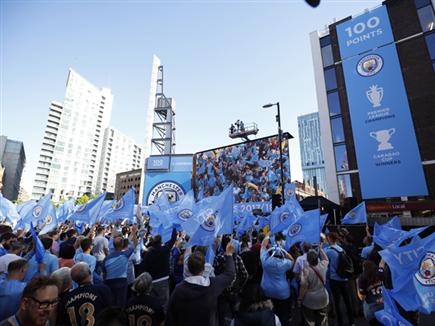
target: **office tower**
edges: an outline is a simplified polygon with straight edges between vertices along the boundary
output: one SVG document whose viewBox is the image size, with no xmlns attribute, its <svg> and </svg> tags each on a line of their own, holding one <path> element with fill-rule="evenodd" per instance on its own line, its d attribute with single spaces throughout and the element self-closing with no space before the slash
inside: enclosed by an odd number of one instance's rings
<svg viewBox="0 0 435 326">
<path fill-rule="evenodd" d="M 103 147 L 100 164 L 100 170 L 97 185 L 98 192 L 102 192 L 105 191 L 113 193 L 115 192 L 116 175 L 119 173 L 142 168 L 143 156 L 142 148 L 135 143 L 134 140 L 121 133 L 121 132 L 111 127 L 105 129 Z M 135 190 L 139 193 L 139 188 Z"/>
<path fill-rule="evenodd" d="M 325 177 L 325 172 L 323 154 L 321 144 L 320 125 L 318 112 L 308 114 L 299 116 L 298 121 L 299 136 L 301 161 L 303 177 L 303 181 L 313 187 L 314 185 L 314 177 L 316 177 L 317 189 L 326 194 Z"/>
<path fill-rule="evenodd" d="M 47 192 L 52 191 L 54 202 L 63 197 L 77 197 L 87 193 L 96 193 L 105 128 L 109 126 L 112 108 L 113 96 L 110 89 L 96 87 L 72 69 L 70 69 L 67 80 L 64 103 L 52 102 L 50 106 L 47 125 L 45 130 L 32 193 L 33 199 L 38 199 Z"/>
<path fill-rule="evenodd" d="M 23 142 L 9 139 L 5 136 L 0 136 L 0 168 L 1 172 L 0 185 L 0 190 L 4 197 L 12 201 L 17 200 L 20 190 L 21 179 L 26 159 Z"/>
<path fill-rule="evenodd" d="M 435 27 L 434 0 L 387 0 L 377 7 L 330 24 L 325 30 L 312 32 L 310 36 L 312 51 L 326 175 L 326 185 L 329 199 L 346 206 L 352 206 L 364 199 L 369 212 L 386 212 L 392 214 L 408 211 L 417 216 L 433 209 L 435 189 L 435 117 L 432 113 L 435 106 Z"/>
</svg>

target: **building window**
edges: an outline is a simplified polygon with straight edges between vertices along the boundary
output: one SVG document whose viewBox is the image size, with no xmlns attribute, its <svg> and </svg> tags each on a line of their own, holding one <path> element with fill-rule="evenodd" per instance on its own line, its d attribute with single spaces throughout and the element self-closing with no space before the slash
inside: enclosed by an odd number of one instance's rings
<svg viewBox="0 0 435 326">
<path fill-rule="evenodd" d="M 334 62 L 333 57 L 331 44 L 326 46 L 321 48 L 322 57 L 323 63 L 323 67 L 327 67 L 332 65 Z"/>
<path fill-rule="evenodd" d="M 337 83 L 336 79 L 335 68 L 329 68 L 324 71 L 325 77 L 326 92 L 337 88 Z"/>
<path fill-rule="evenodd" d="M 320 46 L 323 47 L 327 46 L 327 45 L 331 44 L 331 42 L 330 35 L 327 35 L 327 36 L 320 38 Z"/>
<path fill-rule="evenodd" d="M 428 5 L 418 9 L 417 12 L 420 22 L 421 27 L 423 32 L 426 32 L 431 31 L 435 29 L 435 16 L 433 8 L 431 4 Z"/>
<path fill-rule="evenodd" d="M 345 171 L 349 169 L 347 154 L 346 146 L 344 144 L 342 145 L 334 146 L 335 157 L 336 165 L 336 171 Z"/>
<path fill-rule="evenodd" d="M 333 116 L 341 114 L 341 110 L 340 105 L 338 92 L 331 92 L 333 93 L 328 93 L 327 97 L 328 99 L 328 104 L 329 112 L 330 116 Z"/>
<path fill-rule="evenodd" d="M 335 118 L 331 119 L 331 127 L 333 143 L 337 143 L 344 142 L 344 133 L 342 121 L 341 117 L 337 117 L 339 118 Z"/>
<path fill-rule="evenodd" d="M 344 175 L 338 175 L 338 181 L 339 195 L 341 199 L 347 198 L 349 197 L 353 197 L 351 184 L 350 175 L 348 174 Z"/>
<path fill-rule="evenodd" d="M 431 60 L 434 61 L 435 59 L 435 33 L 431 33 L 427 35 L 426 34 L 425 39 L 426 43 Z"/>
</svg>

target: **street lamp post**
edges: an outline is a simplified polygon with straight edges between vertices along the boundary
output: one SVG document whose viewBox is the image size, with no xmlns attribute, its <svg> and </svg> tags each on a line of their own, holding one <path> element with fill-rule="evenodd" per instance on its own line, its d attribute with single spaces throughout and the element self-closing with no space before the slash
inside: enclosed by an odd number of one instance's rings
<svg viewBox="0 0 435 326">
<path fill-rule="evenodd" d="M 283 158 L 282 153 L 282 134 L 281 125 L 280 110 L 280 106 L 279 102 L 278 102 L 274 104 L 270 103 L 270 104 L 263 105 L 263 108 L 269 108 L 276 105 L 277 109 L 276 121 L 278 124 L 278 131 L 279 151 L 280 158 L 281 180 L 281 190 L 282 204 L 286 203 L 285 202 L 285 199 L 284 186 L 285 188 L 284 181 Z"/>
</svg>

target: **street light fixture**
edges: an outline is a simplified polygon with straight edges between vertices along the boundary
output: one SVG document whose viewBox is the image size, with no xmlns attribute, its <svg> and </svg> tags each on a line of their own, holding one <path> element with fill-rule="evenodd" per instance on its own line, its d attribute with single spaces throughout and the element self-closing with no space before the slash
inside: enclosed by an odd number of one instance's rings
<svg viewBox="0 0 435 326">
<path fill-rule="evenodd" d="M 284 181 L 283 158 L 282 153 L 282 135 L 281 124 L 280 111 L 280 107 L 279 102 L 275 102 L 277 103 L 272 103 L 266 104 L 261 107 L 265 108 L 269 108 L 274 106 L 278 107 L 277 108 L 276 122 L 278 123 L 278 131 L 279 151 L 280 158 L 281 180 L 281 190 L 282 204 L 286 203 L 285 202 L 285 199 L 284 186 L 285 188 Z"/>
</svg>

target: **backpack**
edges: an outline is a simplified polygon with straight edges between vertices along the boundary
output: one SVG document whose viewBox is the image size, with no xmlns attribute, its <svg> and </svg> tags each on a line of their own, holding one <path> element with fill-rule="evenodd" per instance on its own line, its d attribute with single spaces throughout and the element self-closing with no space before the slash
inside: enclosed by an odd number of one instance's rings
<svg viewBox="0 0 435 326">
<path fill-rule="evenodd" d="M 337 275 L 342 278 L 349 278 L 353 276 L 354 272 L 354 268 L 352 260 L 345 252 L 344 250 L 340 252 L 336 249 L 332 247 L 330 248 L 334 249 L 338 254 L 338 263 L 336 269 Z"/>
</svg>

